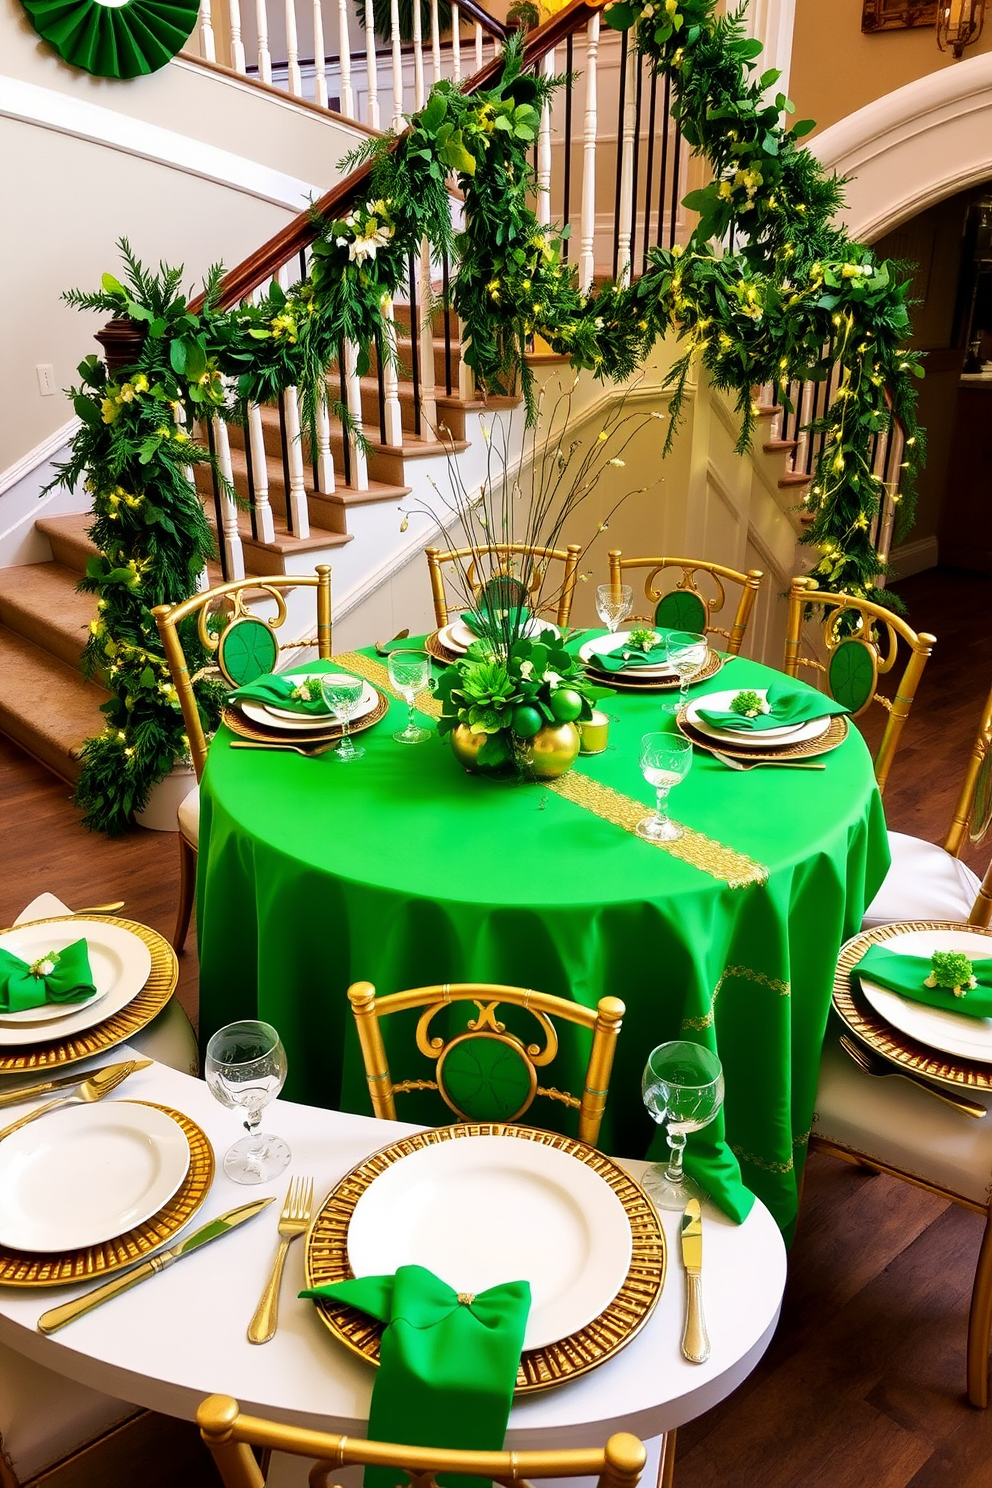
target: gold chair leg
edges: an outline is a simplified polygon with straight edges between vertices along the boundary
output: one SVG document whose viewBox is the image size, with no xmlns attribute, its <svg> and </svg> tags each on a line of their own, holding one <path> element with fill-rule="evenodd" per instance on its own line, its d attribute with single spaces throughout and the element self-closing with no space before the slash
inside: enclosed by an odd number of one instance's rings
<svg viewBox="0 0 992 1488">
<path fill-rule="evenodd" d="M 968 1397 L 971 1404 L 980 1409 L 988 1408 L 989 1401 L 989 1355 L 992 1338 L 992 1208 L 990 1208 L 977 1263 L 969 1317 L 967 1353 L 967 1373 Z"/>
<path fill-rule="evenodd" d="M 672 1429 L 664 1435 L 659 1466 L 658 1488 L 673 1488 L 674 1482 L 676 1443 L 676 1430 Z"/>
<path fill-rule="evenodd" d="M 182 954 L 188 934 L 193 908 L 195 893 L 197 852 L 180 831 L 179 835 L 180 867 L 179 903 L 176 925 L 172 944 L 177 954 Z"/>
</svg>

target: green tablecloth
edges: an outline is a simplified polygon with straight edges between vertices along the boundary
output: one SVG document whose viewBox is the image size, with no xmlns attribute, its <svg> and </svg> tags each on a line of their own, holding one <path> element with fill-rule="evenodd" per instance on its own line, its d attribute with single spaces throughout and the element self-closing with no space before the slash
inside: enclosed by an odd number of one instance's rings
<svg viewBox="0 0 992 1488">
<path fill-rule="evenodd" d="M 601 1139 L 605 1151 L 637 1157 L 664 1144 L 641 1104 L 640 1078 L 646 1055 L 657 1043 L 684 1035 L 717 1048 L 726 1072 L 726 1133 L 748 1183 L 787 1230 L 793 1222 L 837 951 L 856 929 L 888 866 L 887 832 L 867 750 L 855 727 L 821 772 L 770 769 L 735 773 L 698 750 L 688 779 L 671 793 L 671 815 L 769 867 L 768 883 L 735 889 L 544 788 L 494 782 L 463 772 L 440 739 L 405 747 L 390 737 L 406 716 L 398 700 L 387 718 L 361 736 L 367 755 L 359 762 L 232 750 L 223 728 L 212 745 L 202 785 L 198 891 L 201 1039 L 228 1021 L 258 1015 L 278 1026 L 289 1054 L 287 1096 L 360 1112 L 371 1110 L 345 990 L 353 980 L 370 980 L 381 993 L 443 981 L 490 981 L 531 986 L 593 1006 L 603 994 L 619 995 L 627 1006 Z M 637 766 L 640 735 L 673 722 L 660 711 L 666 695 L 618 694 L 606 704 L 613 717 L 610 751 L 578 760 L 578 770 L 650 805 L 654 799 Z M 410 1024 L 397 1029 L 383 1024 L 394 1079 L 424 1077 Z M 588 1045 L 567 1032 L 546 1083 L 579 1089 Z M 692 692 L 767 685 L 775 672 L 737 658 Z M 398 1095 L 398 1116 L 430 1125 L 442 1120 L 435 1095 Z M 539 1098 L 525 1119 L 571 1132 L 575 1115 Z"/>
</svg>

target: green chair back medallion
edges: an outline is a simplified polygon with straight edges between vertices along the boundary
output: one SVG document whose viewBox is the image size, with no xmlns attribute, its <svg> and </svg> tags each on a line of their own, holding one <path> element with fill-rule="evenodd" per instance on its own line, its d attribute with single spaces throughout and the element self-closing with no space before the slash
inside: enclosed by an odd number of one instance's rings
<svg viewBox="0 0 992 1488">
<path fill-rule="evenodd" d="M 437 1063 L 436 1074 L 438 1090 L 447 1105 L 459 1118 L 468 1120 L 510 1122 L 517 1120 L 531 1105 L 537 1089 L 536 1070 L 514 1039 L 506 1035 L 468 1032 L 455 1038 L 446 1046 Z"/>
<path fill-rule="evenodd" d="M 972 842 L 977 843 L 983 840 L 992 822 L 992 746 L 987 746 L 978 771 L 969 825 L 969 834 Z"/>
<path fill-rule="evenodd" d="M 829 689 L 832 697 L 847 708 L 855 715 L 862 711 L 872 699 L 877 681 L 877 661 L 874 651 L 861 640 L 848 640 L 840 643 L 831 656 L 827 672 Z"/>
<path fill-rule="evenodd" d="M 200 9 L 196 0 L 126 0 L 120 3 L 101 3 L 97 0 L 23 0 L 24 9 L 36 31 L 68 64 L 98 76 L 127 79 L 156 72 L 181 50 L 192 33 Z"/>
<path fill-rule="evenodd" d="M 476 602 L 478 607 L 490 611 L 509 610 L 526 607 L 528 598 L 526 585 L 518 578 L 509 574 L 496 574 L 482 584 L 479 588 Z"/>
<path fill-rule="evenodd" d="M 220 637 L 217 653 L 217 660 L 224 677 L 232 686 L 241 687 L 274 670 L 279 652 L 278 641 L 269 625 L 257 617 L 243 616 L 231 622 Z"/>
<path fill-rule="evenodd" d="M 690 591 L 676 589 L 662 597 L 655 611 L 654 622 L 656 626 L 698 634 L 703 634 L 707 628 L 709 617 L 706 605 L 699 595 Z"/>
</svg>

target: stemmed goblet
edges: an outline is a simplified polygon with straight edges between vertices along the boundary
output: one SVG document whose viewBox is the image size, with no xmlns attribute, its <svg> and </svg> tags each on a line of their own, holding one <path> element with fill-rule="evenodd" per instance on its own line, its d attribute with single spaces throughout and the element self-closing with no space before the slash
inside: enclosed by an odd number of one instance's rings
<svg viewBox="0 0 992 1488">
<path fill-rule="evenodd" d="M 641 770 L 647 782 L 656 788 L 657 814 L 644 817 L 635 826 L 636 835 L 650 842 L 666 842 L 678 840 L 683 834 L 683 829 L 667 817 L 667 800 L 670 789 L 685 778 L 692 764 L 692 747 L 690 741 L 680 734 L 665 732 L 653 732 L 642 736 L 640 759 Z"/>
<path fill-rule="evenodd" d="M 633 607 L 633 591 L 631 586 L 608 584 L 597 585 L 596 596 L 596 607 L 599 617 L 612 635 L 616 633 L 622 621 L 630 615 Z"/>
<path fill-rule="evenodd" d="M 244 1184 L 256 1184 L 269 1181 L 283 1171 L 291 1159 L 290 1147 L 282 1138 L 262 1133 L 259 1129 L 263 1109 L 281 1092 L 288 1071 L 286 1053 L 276 1030 L 266 1022 L 250 1020 L 229 1024 L 212 1035 L 207 1045 L 204 1067 L 205 1081 L 214 1097 L 229 1109 L 244 1111 L 244 1124 L 248 1134 L 233 1144 L 224 1157 L 224 1171 L 233 1181 Z"/>
<path fill-rule="evenodd" d="M 388 671 L 391 684 L 406 700 L 409 712 L 408 722 L 405 728 L 392 736 L 395 741 L 403 743 L 416 743 L 423 742 L 432 737 L 432 730 L 420 726 L 415 719 L 415 696 L 429 685 L 431 674 L 431 662 L 428 653 L 421 649 L 411 648 L 391 651 L 388 657 Z"/>
<path fill-rule="evenodd" d="M 342 727 L 342 736 L 337 749 L 333 751 L 333 758 L 347 762 L 363 757 L 365 753 L 364 748 L 355 746 L 349 734 L 349 724 L 362 700 L 364 685 L 362 679 L 341 673 L 320 674 L 320 688 L 325 705 Z"/>
<path fill-rule="evenodd" d="M 705 1197 L 703 1190 L 683 1170 L 683 1157 L 688 1134 L 704 1127 L 714 1119 L 723 1103 L 724 1085 L 722 1066 L 717 1055 L 704 1046 L 688 1041 L 671 1041 L 654 1048 L 647 1061 L 642 1078 L 642 1097 L 649 1112 L 657 1123 L 665 1125 L 669 1149 L 668 1165 L 655 1164 L 646 1171 L 641 1181 L 658 1208 L 683 1211 L 689 1199 Z"/>
<path fill-rule="evenodd" d="M 692 680 L 705 665 L 708 653 L 708 644 L 704 635 L 689 632 L 669 631 L 665 636 L 666 657 L 679 678 L 679 698 L 677 704 L 665 704 L 664 712 L 677 714 L 686 704 L 688 686 Z"/>
</svg>

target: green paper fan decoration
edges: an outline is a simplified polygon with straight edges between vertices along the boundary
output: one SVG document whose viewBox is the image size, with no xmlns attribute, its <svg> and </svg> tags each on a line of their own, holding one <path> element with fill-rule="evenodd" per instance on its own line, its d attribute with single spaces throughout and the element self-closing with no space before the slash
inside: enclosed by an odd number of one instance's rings
<svg viewBox="0 0 992 1488">
<path fill-rule="evenodd" d="M 128 79 L 157 71 L 179 52 L 191 34 L 198 15 L 198 3 L 185 3 L 181 0 L 129 0 L 116 4 L 105 4 L 95 0 L 21 0 L 38 34 L 50 44 L 68 64 L 98 76 Z"/>
</svg>

